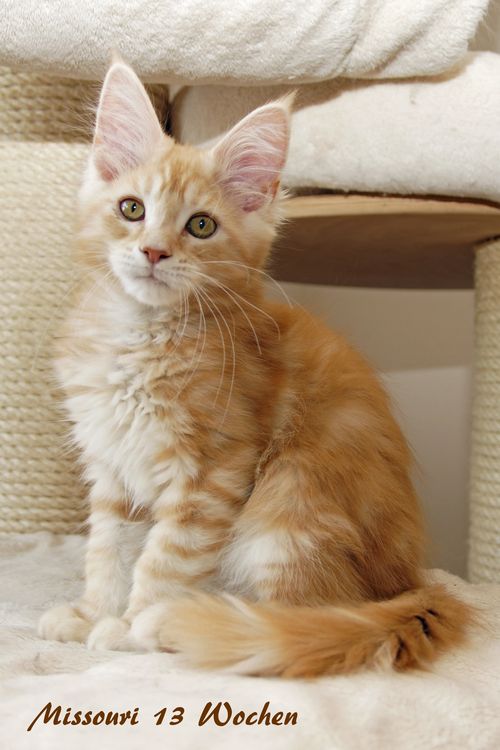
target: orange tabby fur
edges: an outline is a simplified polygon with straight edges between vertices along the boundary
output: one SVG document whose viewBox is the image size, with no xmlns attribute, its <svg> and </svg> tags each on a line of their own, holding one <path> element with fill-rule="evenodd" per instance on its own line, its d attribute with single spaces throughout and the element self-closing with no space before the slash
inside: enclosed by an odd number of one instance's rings
<svg viewBox="0 0 500 750">
<path fill-rule="evenodd" d="M 247 117 L 211 152 L 177 144 L 162 134 L 142 86 L 130 69 L 118 61 L 109 71 L 101 98 L 93 156 L 81 195 L 79 257 L 87 273 L 60 339 L 57 368 L 91 488 L 91 509 L 85 592 L 80 600 L 46 613 L 39 628 L 45 637 L 86 640 L 92 648 L 177 648 L 198 664 L 210 667 L 232 666 L 248 673 L 296 676 L 343 673 L 366 666 L 405 668 L 429 664 L 441 651 L 461 643 L 471 616 L 468 608 L 439 586 L 425 586 L 421 574 L 424 537 L 419 506 L 410 479 L 411 457 L 381 384 L 367 363 L 340 337 L 302 309 L 271 302 L 265 296 L 263 272 L 280 218 L 279 174 L 287 153 L 289 100 L 270 104 Z M 147 531 L 146 544 L 136 550 L 136 562 L 124 562 L 119 535 L 135 521 Z M 183 229 L 188 217 L 201 211 L 215 219 L 220 227 L 210 239 L 196 240 Z M 146 220 L 128 223 L 116 210 L 118 200 L 137 195 L 146 205 Z M 166 248 L 161 281 L 150 279 L 144 247 Z M 134 569 L 130 594 L 125 576 Z M 218 596 L 217 591 L 231 592 L 231 599 Z"/>
</svg>

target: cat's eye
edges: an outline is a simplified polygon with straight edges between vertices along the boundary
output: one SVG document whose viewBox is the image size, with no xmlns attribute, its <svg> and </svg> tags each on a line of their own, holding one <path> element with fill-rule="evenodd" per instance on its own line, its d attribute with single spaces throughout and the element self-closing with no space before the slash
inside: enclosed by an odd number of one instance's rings
<svg viewBox="0 0 500 750">
<path fill-rule="evenodd" d="M 217 228 L 216 222 L 208 214 L 195 214 L 188 221 L 185 228 L 191 235 L 199 239 L 206 239 L 213 235 Z"/>
<path fill-rule="evenodd" d="M 119 202 L 119 208 L 122 215 L 129 221 L 138 221 L 144 219 L 145 213 L 145 208 L 143 203 L 139 199 L 131 197 L 132 198 L 125 198 Z"/>
</svg>

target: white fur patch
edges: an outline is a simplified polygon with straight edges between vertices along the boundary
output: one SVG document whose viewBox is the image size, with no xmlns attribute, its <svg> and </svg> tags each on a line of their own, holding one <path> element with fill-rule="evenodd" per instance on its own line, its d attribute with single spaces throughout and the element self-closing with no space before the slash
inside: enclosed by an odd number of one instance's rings
<svg viewBox="0 0 500 750">
<path fill-rule="evenodd" d="M 157 405 L 150 394 L 150 383 L 168 379 L 170 367 L 179 367 L 179 363 L 165 358 L 159 362 L 152 341 L 157 334 L 172 335 L 166 314 L 158 316 L 158 321 L 150 320 L 139 305 L 121 295 L 117 295 L 111 310 L 105 309 L 100 312 L 103 318 L 100 334 L 100 351 L 72 361 L 63 360 L 58 363 L 61 383 L 66 387 L 78 387 L 79 394 L 67 397 L 66 404 L 73 426 L 74 439 L 83 451 L 87 461 L 91 466 L 89 479 L 100 482 L 105 492 L 106 484 L 116 498 L 118 484 L 136 505 L 150 505 L 171 485 L 172 501 L 178 501 L 182 493 L 183 482 L 194 476 L 197 470 L 196 462 L 184 452 L 164 462 L 159 462 L 158 457 L 162 450 L 176 445 L 189 420 L 187 413 L 179 404 L 174 404 L 168 421 L 162 414 L 156 415 Z"/>
<path fill-rule="evenodd" d="M 314 546 L 312 541 L 306 532 L 292 533 L 287 530 L 276 529 L 251 535 L 237 537 L 223 560 L 223 577 L 227 579 L 232 590 L 238 591 L 252 588 L 253 584 L 273 576 L 273 568 L 286 566 L 296 559 L 299 553 L 312 550 Z"/>
</svg>

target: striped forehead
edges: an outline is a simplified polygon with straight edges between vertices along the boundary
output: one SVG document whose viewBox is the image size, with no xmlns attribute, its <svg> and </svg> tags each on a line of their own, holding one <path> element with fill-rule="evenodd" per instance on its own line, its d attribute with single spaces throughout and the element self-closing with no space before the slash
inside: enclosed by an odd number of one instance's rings
<svg viewBox="0 0 500 750">
<path fill-rule="evenodd" d="M 184 153 L 181 157 L 176 157 L 171 152 L 161 161 L 139 174 L 137 187 L 140 194 L 146 201 L 150 219 L 156 223 L 162 223 L 166 221 L 174 221 L 182 212 L 208 209 L 214 206 L 218 199 L 218 191 L 211 178 L 206 164 L 201 157 L 188 159 Z"/>
</svg>

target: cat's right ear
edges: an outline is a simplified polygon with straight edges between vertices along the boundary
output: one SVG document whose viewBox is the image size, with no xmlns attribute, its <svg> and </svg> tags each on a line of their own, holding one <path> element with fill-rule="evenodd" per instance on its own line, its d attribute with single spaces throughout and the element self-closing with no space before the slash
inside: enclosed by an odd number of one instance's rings
<svg viewBox="0 0 500 750">
<path fill-rule="evenodd" d="M 98 107 L 93 144 L 92 158 L 98 173 L 103 180 L 110 181 L 127 171 L 146 161 L 153 153 L 164 137 L 162 129 L 150 99 L 142 83 L 132 69 L 121 60 L 113 62 L 104 80 Z"/>
</svg>

